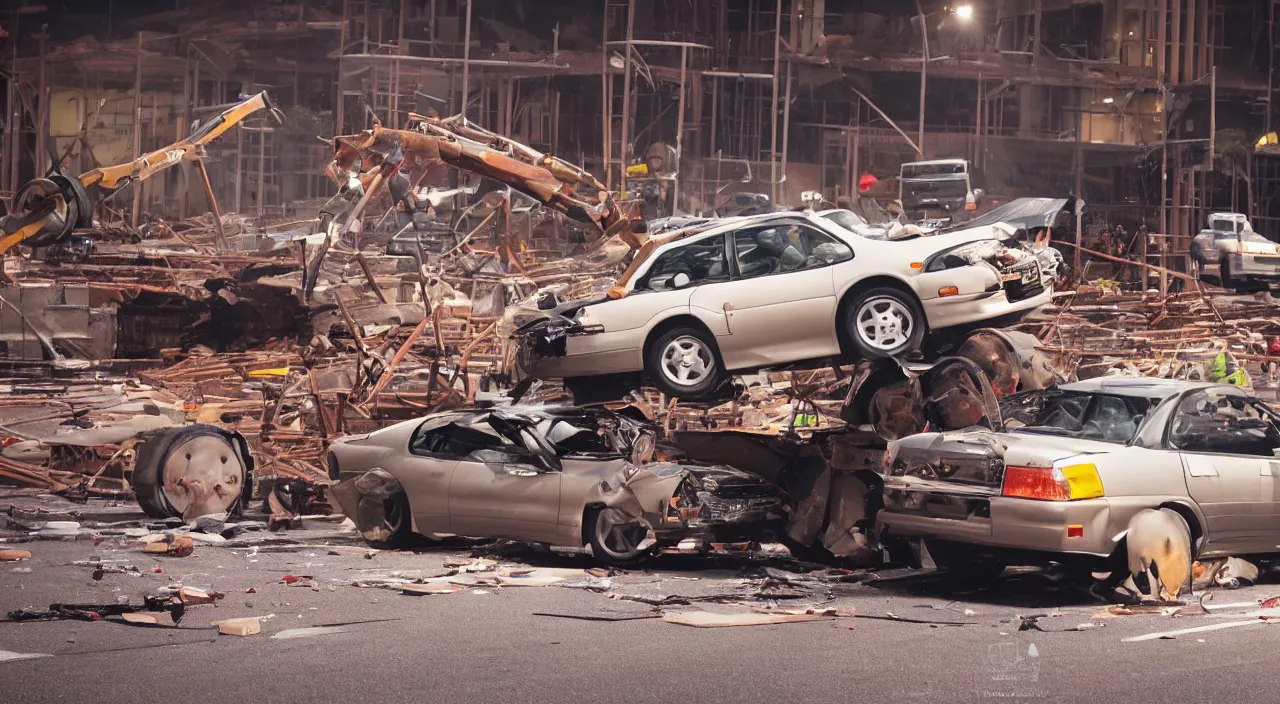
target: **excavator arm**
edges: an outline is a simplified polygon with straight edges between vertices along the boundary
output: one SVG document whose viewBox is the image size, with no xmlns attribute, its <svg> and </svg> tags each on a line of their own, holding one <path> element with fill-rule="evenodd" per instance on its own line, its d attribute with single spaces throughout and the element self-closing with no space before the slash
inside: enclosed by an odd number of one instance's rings
<svg viewBox="0 0 1280 704">
<path fill-rule="evenodd" d="M 363 189 L 374 188 L 403 171 L 409 172 L 408 180 L 416 183 L 427 163 L 438 161 L 459 170 L 487 177 L 521 192 L 547 207 L 608 234 L 624 230 L 628 225 L 605 186 L 589 173 L 574 165 L 478 127 L 459 116 L 442 119 L 409 114 L 410 120 L 418 122 L 418 129 L 403 130 L 387 129 L 378 125 L 359 134 L 334 137 L 335 158 L 326 169 L 326 175 L 339 185 L 352 184 L 357 177 Z M 367 198 L 363 198 L 348 218 L 357 217 Z M 380 173 L 386 178 L 375 180 L 371 177 Z"/>
<path fill-rule="evenodd" d="M 91 226 L 93 209 L 101 198 L 134 181 L 142 181 L 185 160 L 194 160 L 202 156 L 204 146 L 259 110 L 267 109 L 279 122 L 280 116 L 266 94 L 262 92 L 234 105 L 196 129 L 190 136 L 124 164 L 94 169 L 74 178 L 61 174 L 53 174 L 46 178 L 36 178 L 22 185 L 14 195 L 9 215 L 0 218 L 0 257 L 13 247 L 24 242 L 34 246 L 48 246 L 66 237 L 77 227 Z"/>
</svg>

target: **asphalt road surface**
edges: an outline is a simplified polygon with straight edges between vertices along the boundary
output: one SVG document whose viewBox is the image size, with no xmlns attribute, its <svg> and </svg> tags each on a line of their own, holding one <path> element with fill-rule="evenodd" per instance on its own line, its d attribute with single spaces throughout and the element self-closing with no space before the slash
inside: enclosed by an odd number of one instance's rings
<svg viewBox="0 0 1280 704">
<path fill-rule="evenodd" d="M 446 595 L 411 596 L 386 588 L 352 586 L 352 582 L 373 577 L 410 579 L 447 574 L 449 564 L 477 555 L 503 558 L 502 564 L 581 569 L 593 564 L 584 557 L 513 552 L 501 557 L 460 544 L 418 552 L 368 552 L 351 541 L 336 549 L 320 545 L 241 548 L 199 545 L 190 557 L 150 556 L 126 540 L 38 542 L 4 546 L 30 549 L 32 560 L 0 563 L 0 612 L 59 603 L 117 603 L 175 583 L 211 588 L 227 595 L 216 605 L 192 606 L 177 627 L 136 626 L 107 621 L 0 622 L 0 702 L 165 702 L 568 702 L 608 703 L 870 701 L 1191 701 L 1274 702 L 1274 661 L 1280 630 L 1244 613 L 1112 615 L 1105 604 L 1037 574 L 1015 574 L 979 591 L 956 592 L 942 575 L 891 571 L 870 582 L 811 581 L 799 586 L 765 580 L 759 562 L 666 557 L 612 576 L 603 592 L 561 587 L 469 585 Z M 660 609 L 743 613 L 753 606 L 853 608 L 858 616 L 780 625 L 698 628 L 664 622 L 652 605 L 610 597 L 609 593 L 651 598 L 742 594 L 742 603 L 699 602 Z M 245 637 L 218 635 L 214 620 L 265 615 L 261 634 Z M 1275 584 L 1214 593 L 1212 604 L 1254 601 L 1280 593 Z M 138 573 L 92 576 L 94 566 L 76 561 L 138 567 Z M 1024 617 L 1038 614 L 1038 630 L 1018 631 Z M 488 573 L 461 573 L 452 579 L 485 582 Z M 314 584 L 286 585 L 284 576 L 310 576 Z M 615 618 L 631 620 L 582 620 L 538 613 Z M 1172 639 L 1126 640 L 1176 630 Z M 763 589 L 780 598 L 751 598 Z"/>
</svg>

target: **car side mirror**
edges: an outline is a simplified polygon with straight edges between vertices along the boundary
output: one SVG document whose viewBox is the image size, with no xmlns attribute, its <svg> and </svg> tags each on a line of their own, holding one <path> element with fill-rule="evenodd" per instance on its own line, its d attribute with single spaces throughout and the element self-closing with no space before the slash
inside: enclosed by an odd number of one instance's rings
<svg viewBox="0 0 1280 704">
<path fill-rule="evenodd" d="M 690 275 L 684 272 L 678 272 L 671 277 L 671 287 L 674 289 L 680 289 L 688 286 L 692 282 Z"/>
</svg>

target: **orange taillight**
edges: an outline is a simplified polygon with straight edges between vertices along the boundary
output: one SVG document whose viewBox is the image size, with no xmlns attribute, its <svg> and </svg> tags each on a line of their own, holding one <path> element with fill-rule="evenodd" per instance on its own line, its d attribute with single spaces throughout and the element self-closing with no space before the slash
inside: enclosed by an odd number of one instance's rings
<svg viewBox="0 0 1280 704">
<path fill-rule="evenodd" d="M 1055 501 L 1071 501 L 1070 489 L 1065 481 L 1059 481 L 1054 475 L 1056 470 L 1049 468 L 1006 466 L 1002 492 L 1002 496 Z"/>
</svg>

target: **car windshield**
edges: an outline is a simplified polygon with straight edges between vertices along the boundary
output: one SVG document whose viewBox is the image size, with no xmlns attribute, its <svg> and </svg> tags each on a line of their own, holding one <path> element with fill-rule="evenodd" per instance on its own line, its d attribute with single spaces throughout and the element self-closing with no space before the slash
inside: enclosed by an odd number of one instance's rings
<svg viewBox="0 0 1280 704">
<path fill-rule="evenodd" d="M 1153 404 L 1146 398 L 1051 389 L 1044 392 L 1033 392 L 1010 397 L 1001 405 L 1007 428 L 1013 432 L 1055 435 L 1121 444 L 1130 443 Z"/>
<path fill-rule="evenodd" d="M 963 174 L 967 172 L 967 163 L 962 161 L 955 162 L 920 162 L 903 164 L 901 168 L 901 178 L 911 178 Z"/>
<path fill-rule="evenodd" d="M 825 212 L 821 214 L 822 217 L 852 232 L 860 232 L 863 228 L 868 227 L 866 221 L 851 211 L 842 209 Z"/>
</svg>

